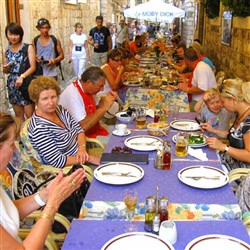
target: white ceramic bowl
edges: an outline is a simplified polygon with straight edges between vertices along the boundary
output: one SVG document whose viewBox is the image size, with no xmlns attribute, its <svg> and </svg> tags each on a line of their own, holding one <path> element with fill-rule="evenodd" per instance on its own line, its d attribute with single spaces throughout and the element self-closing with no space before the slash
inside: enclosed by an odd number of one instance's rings
<svg viewBox="0 0 250 250">
<path fill-rule="evenodd" d="M 127 113 L 126 111 L 122 111 L 122 112 L 115 113 L 117 114 L 115 115 L 118 120 L 124 123 L 128 123 L 134 120 L 135 118 L 135 113 L 131 113 L 133 114 L 130 116 L 124 117 L 120 115 L 127 114 Z"/>
</svg>

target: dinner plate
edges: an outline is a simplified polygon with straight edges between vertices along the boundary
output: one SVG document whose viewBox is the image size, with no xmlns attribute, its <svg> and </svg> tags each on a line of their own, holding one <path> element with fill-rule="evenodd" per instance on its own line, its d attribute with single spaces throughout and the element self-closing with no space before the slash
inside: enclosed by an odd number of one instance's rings
<svg viewBox="0 0 250 250">
<path fill-rule="evenodd" d="M 146 135 L 143 135 L 139 136 L 135 136 L 127 138 L 124 143 L 125 145 L 126 146 L 132 149 L 140 151 L 152 151 L 157 149 L 160 143 L 162 143 L 162 140 L 159 138 L 152 136 Z"/>
<path fill-rule="evenodd" d="M 127 86 L 132 87 L 142 86 L 143 84 L 143 82 L 138 82 L 134 83 L 136 82 L 124 81 L 123 84 Z"/>
<path fill-rule="evenodd" d="M 139 249 L 148 249 L 167 250 L 174 250 L 174 247 L 169 243 L 164 240 L 160 237 L 156 235 L 148 233 L 142 232 L 133 232 L 129 233 L 125 233 L 117 236 L 108 241 L 102 248 L 101 250 L 118 250 Z"/>
<path fill-rule="evenodd" d="M 175 120 L 170 123 L 170 126 L 175 129 L 183 131 L 196 131 L 200 129 L 199 125 L 196 121 L 192 120 L 184 119 L 180 119 L 182 120 Z"/>
<path fill-rule="evenodd" d="M 225 235 L 216 234 L 212 234 L 210 235 L 206 235 L 199 237 L 198 237 L 193 240 L 186 246 L 185 250 L 209 250 L 213 249 L 226 250 L 248 250 L 250 249 L 250 245 L 237 238 Z"/>
<path fill-rule="evenodd" d="M 118 134 L 117 131 L 118 130 L 115 130 L 111 133 L 117 136 L 126 136 L 132 133 L 131 132 L 131 131 L 127 129 L 126 133 L 121 135 L 122 134 Z"/>
<path fill-rule="evenodd" d="M 143 178 L 144 174 L 144 170 L 141 167 L 131 163 L 121 162 L 112 162 L 114 163 L 110 163 L 104 164 L 98 167 L 94 170 L 94 177 L 101 182 L 108 184 L 119 185 L 121 185 L 133 183 L 138 181 Z"/>
<path fill-rule="evenodd" d="M 189 144 L 189 146 L 195 148 L 204 147 L 208 145 L 205 140 L 205 138 L 208 136 L 203 136 L 204 138 L 204 142 L 203 143 L 195 144 Z M 177 135 L 175 135 L 172 137 L 172 141 L 175 143 L 176 143 L 176 139 Z"/>
<path fill-rule="evenodd" d="M 221 170 L 214 167 L 198 165 L 194 166 L 190 166 L 183 169 L 178 172 L 178 176 L 179 180 L 187 185 L 197 188 L 206 189 L 210 189 L 222 187 L 228 183 L 229 179 L 227 174 Z"/>
</svg>

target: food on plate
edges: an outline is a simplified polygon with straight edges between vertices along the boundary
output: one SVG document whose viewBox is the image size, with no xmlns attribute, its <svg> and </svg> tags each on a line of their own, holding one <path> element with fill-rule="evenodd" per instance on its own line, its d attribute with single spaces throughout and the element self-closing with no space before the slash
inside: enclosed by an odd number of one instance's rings
<svg viewBox="0 0 250 250">
<path fill-rule="evenodd" d="M 132 152 L 133 151 L 129 148 L 125 146 L 123 148 L 119 146 L 117 146 L 111 149 L 113 150 L 110 152 L 115 153 L 122 153 L 131 154 Z"/>
<path fill-rule="evenodd" d="M 203 134 L 191 133 L 189 135 L 189 143 L 190 145 L 195 144 L 201 144 L 205 142 L 205 138 L 204 138 Z"/>
</svg>

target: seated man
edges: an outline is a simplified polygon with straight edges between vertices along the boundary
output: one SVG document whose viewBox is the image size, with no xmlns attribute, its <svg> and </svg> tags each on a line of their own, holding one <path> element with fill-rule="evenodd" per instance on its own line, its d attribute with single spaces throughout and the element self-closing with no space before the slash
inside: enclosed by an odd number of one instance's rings
<svg viewBox="0 0 250 250">
<path fill-rule="evenodd" d="M 196 52 L 193 48 L 189 48 L 185 50 L 184 55 L 184 59 L 186 64 L 191 71 L 192 69 L 192 74 L 188 82 L 181 82 L 178 86 L 181 90 L 189 94 L 190 110 L 193 111 L 195 103 L 202 98 L 204 92 L 208 89 L 214 87 L 216 88 L 217 86 L 216 80 L 213 72 L 209 65 L 199 59 L 199 58 Z"/>
<path fill-rule="evenodd" d="M 142 37 L 138 35 L 135 37 L 135 41 L 131 42 L 129 46 L 130 48 L 130 54 L 133 56 L 137 55 L 136 54 L 144 52 L 147 49 L 143 46 Z"/>
<path fill-rule="evenodd" d="M 83 73 L 80 80 L 77 80 L 68 85 L 61 95 L 59 102 L 62 106 L 66 108 L 77 122 L 79 122 L 80 126 L 84 129 L 86 136 L 94 138 L 99 135 L 104 136 L 108 135 L 108 131 L 99 125 L 99 121 L 109 109 L 117 98 L 117 93 L 111 90 L 106 96 L 102 98 L 97 106 L 95 105 L 98 101 L 95 96 L 98 92 L 103 90 L 105 82 L 106 77 L 104 72 L 98 67 L 91 67 L 86 70 Z"/>
</svg>

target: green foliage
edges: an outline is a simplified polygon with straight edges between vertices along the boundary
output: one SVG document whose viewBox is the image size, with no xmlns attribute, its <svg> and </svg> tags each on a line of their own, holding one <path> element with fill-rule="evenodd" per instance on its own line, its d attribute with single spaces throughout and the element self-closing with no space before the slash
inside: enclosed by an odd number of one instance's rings
<svg viewBox="0 0 250 250">
<path fill-rule="evenodd" d="M 244 17 L 249 16 L 250 16 L 250 0 L 221 0 L 224 6 L 228 7 L 228 9 L 232 11 L 234 16 Z"/>
<path fill-rule="evenodd" d="M 208 18 L 212 19 L 218 17 L 219 17 L 220 7 L 220 0 L 206 0 L 205 6 L 205 10 L 206 14 L 208 17 Z"/>
</svg>

